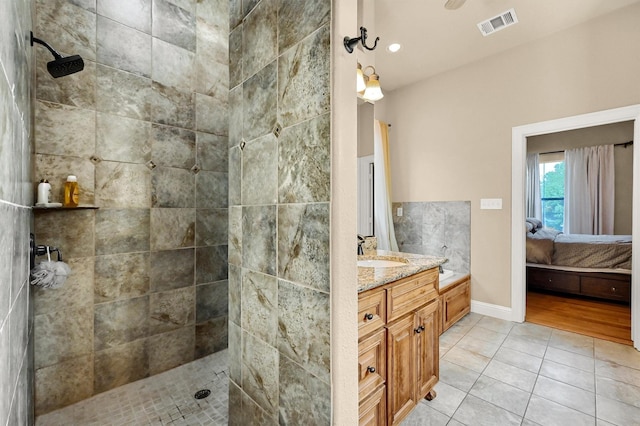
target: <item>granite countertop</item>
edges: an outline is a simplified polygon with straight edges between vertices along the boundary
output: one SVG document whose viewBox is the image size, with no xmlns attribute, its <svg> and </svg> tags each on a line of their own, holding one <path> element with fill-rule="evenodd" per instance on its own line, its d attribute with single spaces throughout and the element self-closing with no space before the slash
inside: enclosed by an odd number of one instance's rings
<svg viewBox="0 0 640 426">
<path fill-rule="evenodd" d="M 358 260 L 362 260 L 375 259 L 382 256 L 390 260 L 408 261 L 406 265 L 394 267 L 384 267 L 380 268 L 368 267 L 358 267 L 358 291 L 359 293 L 397 280 L 438 266 L 446 262 L 448 258 L 425 255 L 396 252 L 391 251 L 377 250 L 376 253 L 369 253 L 365 255 L 358 256 Z"/>
</svg>

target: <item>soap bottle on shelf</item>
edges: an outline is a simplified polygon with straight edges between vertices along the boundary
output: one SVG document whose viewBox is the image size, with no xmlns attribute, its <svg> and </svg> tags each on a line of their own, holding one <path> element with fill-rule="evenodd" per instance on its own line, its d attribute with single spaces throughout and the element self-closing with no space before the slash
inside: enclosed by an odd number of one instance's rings
<svg viewBox="0 0 640 426">
<path fill-rule="evenodd" d="M 73 175 L 69 175 L 65 183 L 64 188 L 64 207 L 77 207 L 79 203 L 79 189 L 77 179 L 77 177 Z"/>
</svg>

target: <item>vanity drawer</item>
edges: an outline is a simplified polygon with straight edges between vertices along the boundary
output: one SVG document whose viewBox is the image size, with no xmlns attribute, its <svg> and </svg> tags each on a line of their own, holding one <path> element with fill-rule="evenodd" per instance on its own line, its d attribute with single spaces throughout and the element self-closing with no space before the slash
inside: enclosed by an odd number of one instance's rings
<svg viewBox="0 0 640 426">
<path fill-rule="evenodd" d="M 359 399 L 361 400 L 386 381 L 386 329 L 383 328 L 369 337 L 362 340 L 359 344 L 359 355 L 358 359 L 359 369 Z"/>
<path fill-rule="evenodd" d="M 384 326 L 386 319 L 386 295 L 385 290 L 381 289 L 382 290 L 373 291 L 360 296 L 358 302 L 358 334 L 360 338 Z"/>
<path fill-rule="evenodd" d="M 438 273 L 438 268 L 433 268 L 408 279 L 404 282 L 401 282 L 387 289 L 387 322 L 390 322 L 404 315 L 413 311 L 423 305 L 438 297 L 437 287 Z"/>
</svg>

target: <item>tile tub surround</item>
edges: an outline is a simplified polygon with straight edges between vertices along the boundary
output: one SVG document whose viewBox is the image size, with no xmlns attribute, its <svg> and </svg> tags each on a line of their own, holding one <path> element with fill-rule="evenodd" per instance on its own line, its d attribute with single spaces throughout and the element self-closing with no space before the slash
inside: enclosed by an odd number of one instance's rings
<svg viewBox="0 0 640 426">
<path fill-rule="evenodd" d="M 227 279 L 228 187 L 228 0 L 214 0 L 205 2 L 156 0 L 114 1 L 35 0 L 35 34 L 48 34 L 46 40 L 63 54 L 81 54 L 85 62 L 84 71 L 54 81 L 44 68 L 51 55 L 44 49 L 36 49 L 35 124 L 35 178 L 49 178 L 54 202 L 61 199 L 63 181 L 68 174 L 78 174 L 81 203 L 98 205 L 100 210 L 36 212 L 34 227 L 40 243 L 58 246 L 74 272 L 63 288 L 55 291 L 35 290 L 36 412 L 42 414 L 119 386 L 166 370 L 227 347 L 228 283 Z"/>
<path fill-rule="evenodd" d="M 229 229 L 229 376 L 229 425 L 331 424 L 330 335 L 330 245 L 331 145 L 330 56 L 331 0 L 230 0 L 229 45 Z M 311 329 L 308 325 L 311 320 L 316 325 Z"/>
<path fill-rule="evenodd" d="M 463 273 L 470 273 L 470 237 L 471 217 L 469 201 L 449 201 L 445 202 L 392 202 L 393 221 L 400 252 L 426 254 L 445 257 L 449 259 L 445 268 Z M 403 215 L 398 218 L 397 213 L 398 206 L 403 208 Z"/>
<path fill-rule="evenodd" d="M 0 1 L 0 105 L 0 425 L 33 425 L 33 379 L 34 375 L 33 314 L 33 299 L 29 278 L 29 236 L 33 219 L 30 207 L 34 201 L 31 177 L 33 149 L 32 114 L 33 103 L 31 90 L 33 81 L 34 51 L 29 44 L 29 32 L 33 27 L 32 17 L 33 5 L 31 0 Z"/>
<path fill-rule="evenodd" d="M 438 266 L 446 262 L 447 258 L 424 255 L 421 255 L 381 250 L 377 250 L 375 254 L 359 255 L 357 260 L 365 260 L 374 259 L 380 256 L 388 257 L 392 260 L 406 261 L 408 262 L 405 266 L 376 268 L 370 267 L 358 267 L 358 293 L 375 288 L 384 284 L 392 282 Z"/>
</svg>

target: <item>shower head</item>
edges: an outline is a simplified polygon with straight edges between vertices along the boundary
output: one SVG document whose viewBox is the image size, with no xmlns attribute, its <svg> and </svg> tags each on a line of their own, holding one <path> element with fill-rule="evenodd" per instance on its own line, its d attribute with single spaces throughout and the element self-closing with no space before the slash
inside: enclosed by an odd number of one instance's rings
<svg viewBox="0 0 640 426">
<path fill-rule="evenodd" d="M 84 63 L 82 59 L 79 55 L 74 55 L 66 57 L 63 57 L 47 43 L 33 36 L 31 32 L 31 45 L 37 43 L 46 47 L 53 55 L 55 59 L 47 63 L 47 68 L 50 74 L 55 78 L 66 76 L 83 70 L 84 66 Z"/>
</svg>

